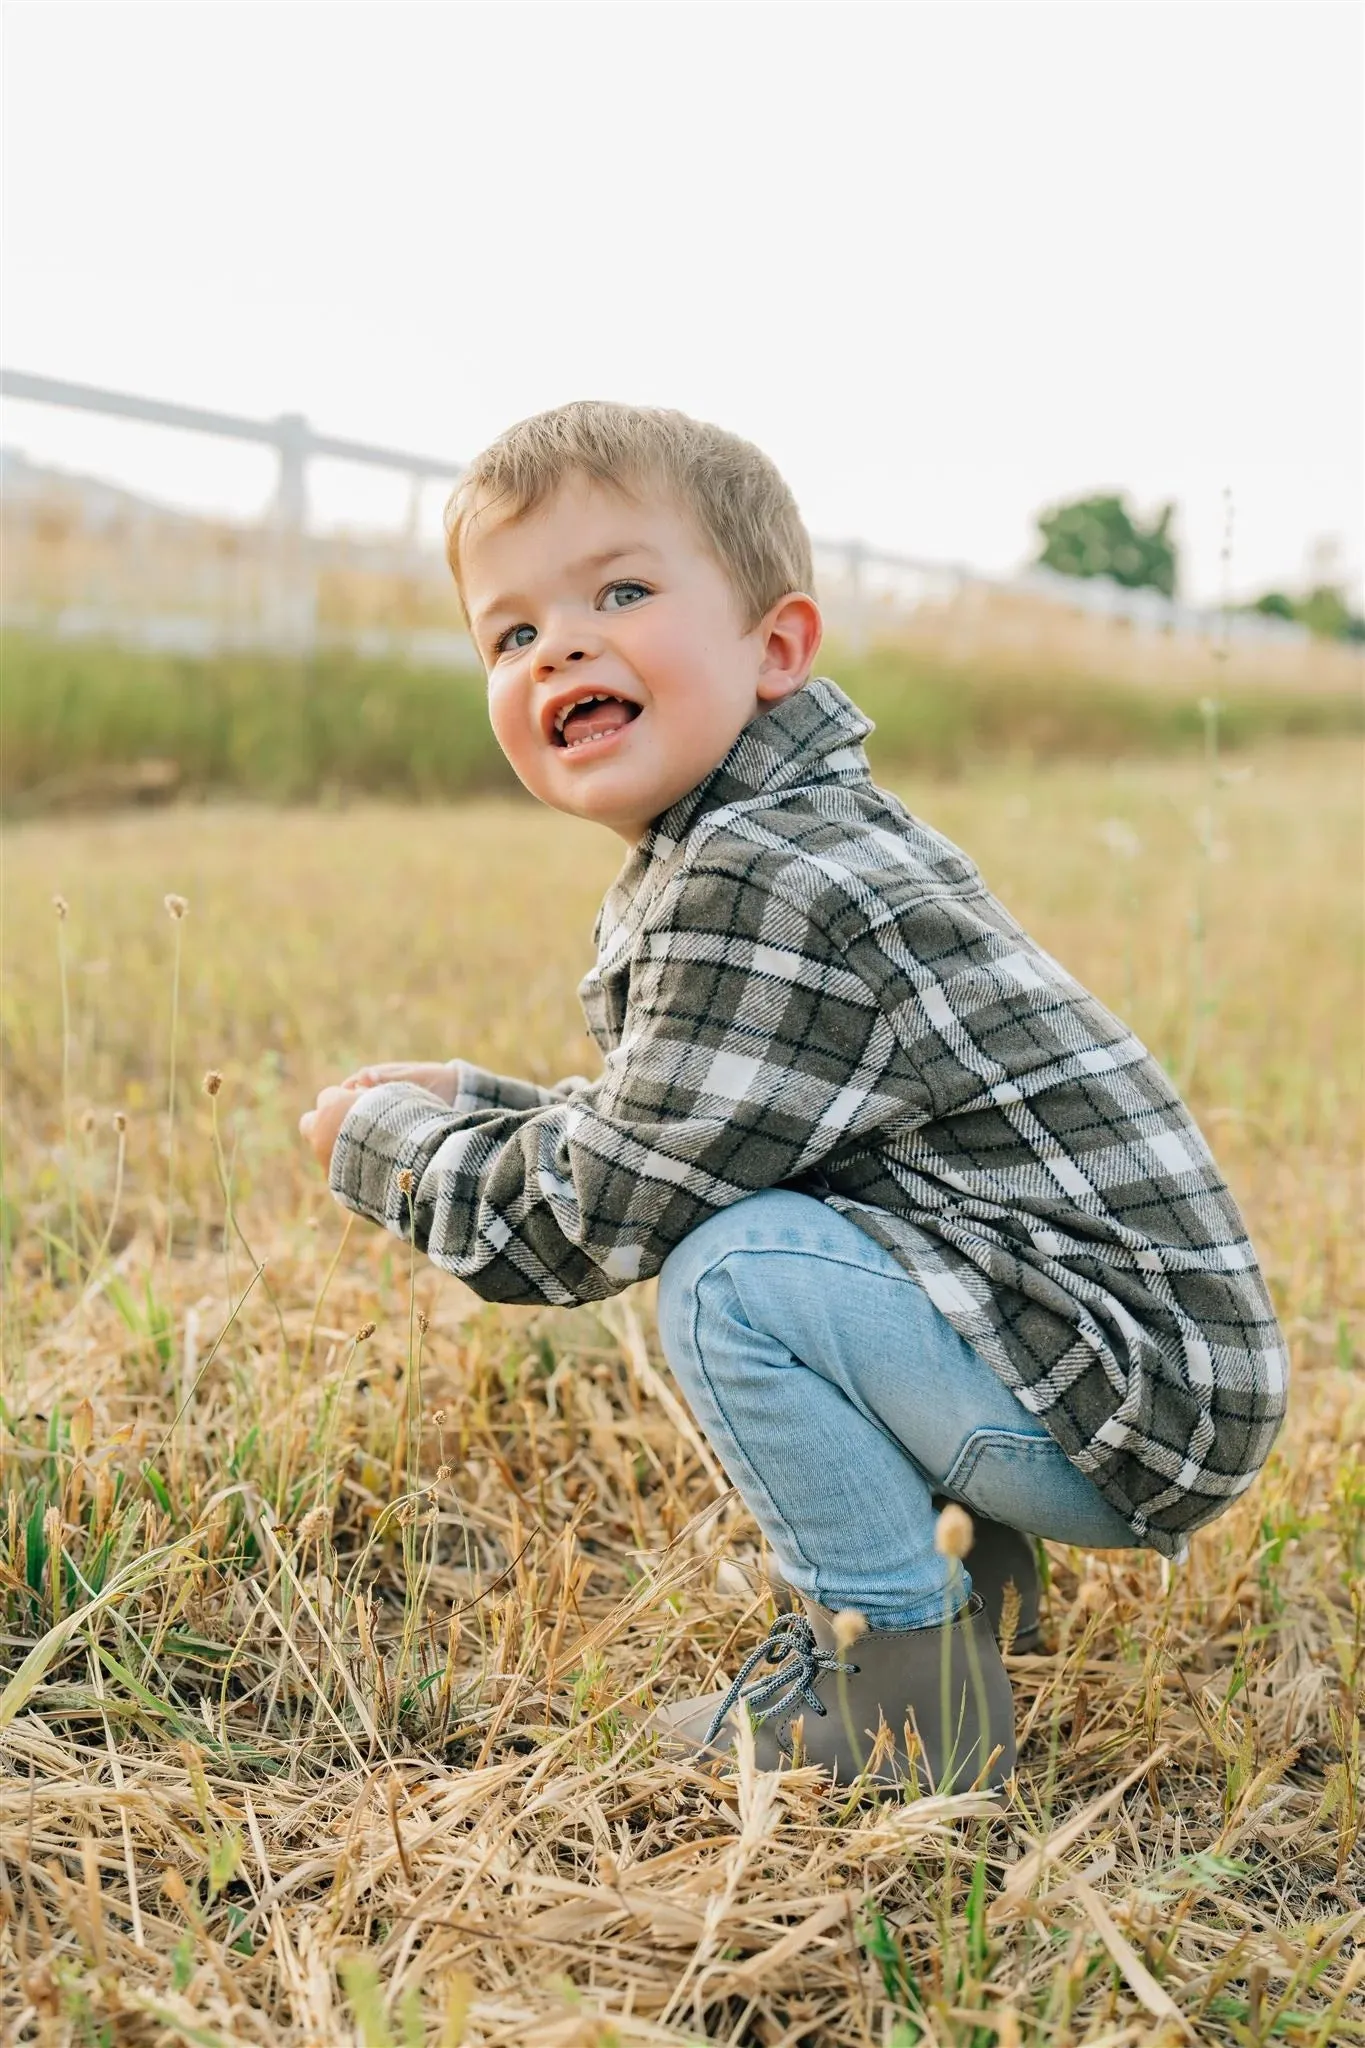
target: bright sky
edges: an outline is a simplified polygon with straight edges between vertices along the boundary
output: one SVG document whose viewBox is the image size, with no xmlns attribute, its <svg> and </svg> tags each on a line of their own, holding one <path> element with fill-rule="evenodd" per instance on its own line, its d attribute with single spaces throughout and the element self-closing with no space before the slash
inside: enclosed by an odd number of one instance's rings
<svg viewBox="0 0 1365 2048">
<path fill-rule="evenodd" d="M 1008 572 L 1028 557 L 1038 507 L 1090 488 L 1126 488 L 1144 511 L 1176 499 L 1189 596 L 1219 596 L 1224 485 L 1234 492 L 1233 589 L 1300 582 L 1312 543 L 1334 538 L 1353 576 L 1365 557 L 1365 213 L 1361 12 L 1357 6 L 1086 0 L 1083 5 L 833 4 L 432 5 L 8 0 L 5 10 L 5 361 L 12 366 L 260 416 L 298 409 L 329 432 L 465 457 L 516 418 L 580 395 L 675 405 L 758 441 L 787 474 L 813 532 Z M 255 511 L 272 485 L 267 453 L 10 403 L 2 432 L 9 446 L 194 505 Z M 401 517 L 402 488 L 336 471 L 316 478 L 322 520 Z"/>
</svg>

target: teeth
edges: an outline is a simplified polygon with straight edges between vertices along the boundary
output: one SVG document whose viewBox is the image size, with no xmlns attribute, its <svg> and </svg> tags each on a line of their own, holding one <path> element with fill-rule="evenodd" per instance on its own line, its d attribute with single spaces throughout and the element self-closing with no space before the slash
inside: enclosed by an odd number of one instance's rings
<svg viewBox="0 0 1365 2048">
<path fill-rule="evenodd" d="M 603 735 L 599 732 L 594 731 L 570 742 L 565 742 L 565 751 L 572 751 L 592 743 Z"/>
<path fill-rule="evenodd" d="M 596 693 L 578 698 L 562 707 L 555 717 L 555 731 L 562 735 L 564 724 L 571 712 L 586 705 L 609 701 L 608 696 L 604 693 Z"/>
</svg>

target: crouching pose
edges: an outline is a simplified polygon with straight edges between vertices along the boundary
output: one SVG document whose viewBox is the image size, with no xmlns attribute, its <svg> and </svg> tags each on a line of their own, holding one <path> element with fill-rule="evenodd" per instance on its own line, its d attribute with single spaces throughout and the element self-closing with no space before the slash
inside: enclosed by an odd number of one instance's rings
<svg viewBox="0 0 1365 2048">
<path fill-rule="evenodd" d="M 408 1239 L 490 1301 L 585 1304 L 658 1274 L 660 1340 L 697 1418 L 772 1548 L 792 1603 L 718 1696 L 663 1708 L 655 1721 L 672 1745 L 723 1753 L 747 1710 L 764 1764 L 800 1750 L 845 1781 L 867 1766 L 891 1782 L 915 1759 L 920 1783 L 999 1782 L 1015 1758 L 1009 1682 L 996 1640 L 1003 1605 L 1021 1645 L 1037 1622 L 1032 1536 L 1097 1547 L 1146 1546 L 1172 1558 L 1254 1480 L 1284 1415 L 1286 1354 L 1252 1245 L 1203 1139 L 1155 1058 L 996 901 L 969 858 L 872 782 L 863 742 L 873 727 L 832 680 L 811 674 L 821 635 L 808 538 L 786 485 L 758 449 L 679 413 L 584 401 L 515 425 L 465 473 L 449 511 L 449 560 L 487 676 L 493 731 L 523 784 L 544 803 L 617 832 L 630 849 L 596 922 L 597 961 L 579 989 L 603 1071 L 542 1087 L 457 1060 L 373 1066 L 322 1092 L 301 1123 L 340 1203 Z M 973 1547 L 935 1539 L 945 1499 L 973 1517 Z"/>
</svg>

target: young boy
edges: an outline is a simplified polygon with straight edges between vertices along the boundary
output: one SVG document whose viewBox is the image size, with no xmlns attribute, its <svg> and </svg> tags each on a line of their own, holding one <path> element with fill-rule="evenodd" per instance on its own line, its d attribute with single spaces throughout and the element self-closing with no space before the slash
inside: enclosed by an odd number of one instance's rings
<svg viewBox="0 0 1365 2048">
<path fill-rule="evenodd" d="M 863 1768 L 884 1721 L 875 1767 L 888 1780 L 904 1769 L 912 1723 L 921 1779 L 999 1783 L 1015 1760 L 1010 1688 L 996 1640 L 1008 1579 L 1016 1642 L 1037 1622 L 1033 1535 L 1096 1547 L 1148 1546 L 1171 1558 L 1252 1482 L 1284 1415 L 1287 1355 L 1244 1223 L 1189 1115 L 1146 1048 L 1015 923 L 962 853 L 872 782 L 862 743 L 873 727 L 832 681 L 810 675 L 821 637 L 807 534 L 785 483 L 756 447 L 677 412 L 582 401 L 517 424 L 473 463 L 450 503 L 448 557 L 487 676 L 494 733 L 520 779 L 543 802 L 616 831 L 630 848 L 594 929 L 599 957 L 579 989 L 604 1072 L 545 1088 L 465 1063 L 377 1065 L 323 1091 L 300 1123 L 343 1205 L 390 1229 L 491 1301 L 583 1304 L 657 1273 L 664 1354 L 797 1597 L 727 1691 L 659 1714 L 670 1743 L 725 1752 L 740 1702 L 753 1714 L 760 1765 L 801 1751 L 845 1781 Z"/>
</svg>

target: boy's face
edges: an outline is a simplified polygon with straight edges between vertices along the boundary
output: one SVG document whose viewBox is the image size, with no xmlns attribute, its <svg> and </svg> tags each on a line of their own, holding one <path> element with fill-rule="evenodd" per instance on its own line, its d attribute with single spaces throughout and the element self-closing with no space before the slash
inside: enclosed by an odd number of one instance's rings
<svg viewBox="0 0 1365 2048">
<path fill-rule="evenodd" d="M 650 822 L 710 773 L 754 716 L 805 682 L 820 641 L 820 616 L 813 599 L 798 592 L 783 598 L 757 626 L 745 632 L 740 603 L 727 578 L 681 510 L 656 494 L 635 502 L 584 477 L 569 477 L 549 500 L 517 521 L 472 521 L 462 540 L 461 566 L 471 625 L 488 674 L 490 718 L 499 743 L 522 783 L 548 806 L 599 822 L 634 844 Z M 575 709 L 576 700 L 596 696 L 607 701 Z"/>
</svg>

